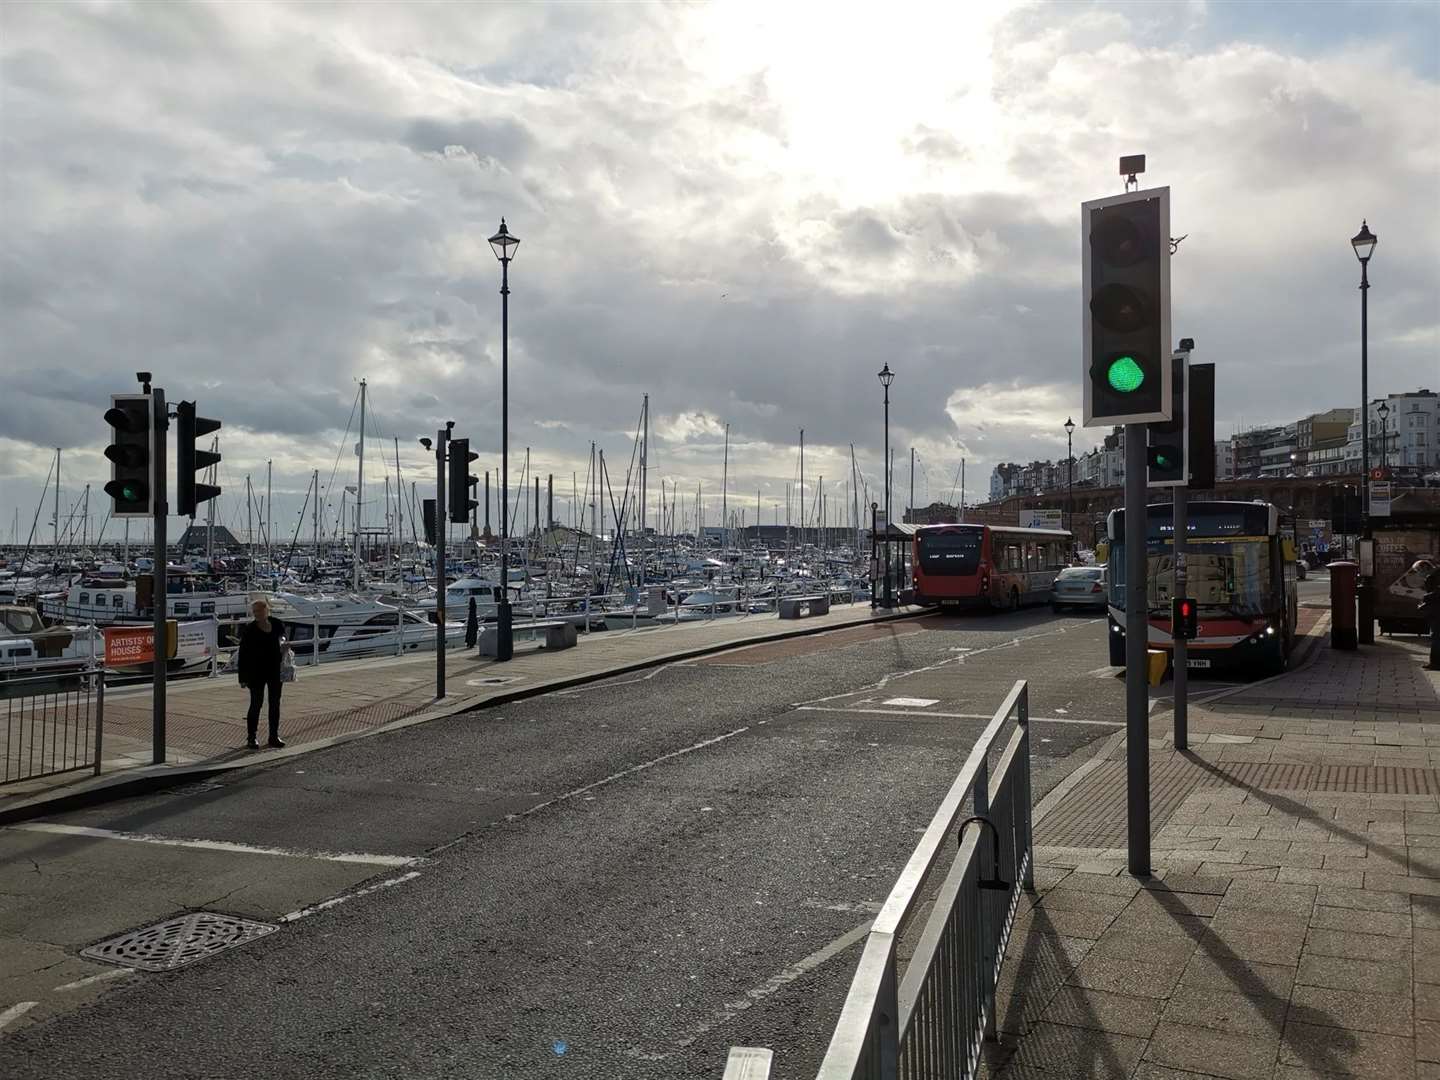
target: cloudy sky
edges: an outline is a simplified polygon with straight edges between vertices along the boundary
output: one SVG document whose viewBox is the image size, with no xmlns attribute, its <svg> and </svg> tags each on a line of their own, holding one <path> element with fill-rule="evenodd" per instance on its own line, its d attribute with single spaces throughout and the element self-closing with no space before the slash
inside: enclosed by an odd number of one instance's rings
<svg viewBox="0 0 1440 1080">
<path fill-rule="evenodd" d="M 272 460 L 276 533 L 293 528 L 313 468 L 335 504 L 355 469 L 350 422 L 360 378 L 370 383 L 368 500 L 388 471 L 422 483 L 433 467 L 415 441 L 449 419 L 499 466 L 500 270 L 485 241 L 504 216 L 521 242 L 512 270 L 510 365 L 512 483 L 526 453 L 566 500 L 599 443 L 619 498 L 644 393 L 651 395 L 651 483 L 705 488 L 708 520 L 718 520 L 724 425 L 730 425 L 730 501 L 774 520 L 805 428 L 807 487 L 822 473 L 833 506 L 843 501 L 852 445 L 873 497 L 881 471 L 880 365 L 893 368 L 892 437 L 903 500 L 911 446 L 918 451 L 917 501 L 949 495 L 962 456 L 973 502 L 996 461 L 1064 455 L 1064 418 L 1080 412 L 1079 202 L 1119 191 L 1118 155 L 1147 153 L 1146 185 L 1171 185 L 1173 232 L 1188 235 L 1174 262 L 1174 329 L 1217 365 L 1218 433 L 1358 401 L 1358 268 L 1347 241 L 1365 217 L 1379 237 L 1371 295 L 1371 391 L 1440 388 L 1440 7 L 1432 3 L 1018 4 L 783 4 L 7 4 L 0 13 L 0 536 L 27 535 L 57 445 L 65 447 L 62 517 L 85 483 L 108 479 L 102 412 L 139 369 L 224 422 L 221 519 L 243 525 L 246 474 L 260 487 Z"/>
</svg>

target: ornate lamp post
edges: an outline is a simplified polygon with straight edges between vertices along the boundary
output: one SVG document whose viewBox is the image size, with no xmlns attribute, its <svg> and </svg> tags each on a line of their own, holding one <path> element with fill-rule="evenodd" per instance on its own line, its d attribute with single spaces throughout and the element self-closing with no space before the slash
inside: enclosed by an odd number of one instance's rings
<svg viewBox="0 0 1440 1080">
<path fill-rule="evenodd" d="M 1067 433 L 1067 500 L 1066 527 L 1072 537 L 1072 549 L 1076 547 L 1073 526 L 1073 469 L 1074 465 L 1073 450 L 1073 432 L 1075 428 L 1073 418 L 1067 417 L 1064 427 Z"/>
<path fill-rule="evenodd" d="M 497 609 L 497 661 L 510 661 L 513 656 L 512 614 L 509 595 L 508 560 L 509 537 L 508 532 L 508 322 L 508 265 L 520 240 L 508 233 L 503 216 L 498 232 L 488 241 L 502 267 L 502 391 L 501 531 L 501 589 Z"/>
<path fill-rule="evenodd" d="M 1388 444 L 1388 417 L 1390 410 L 1388 403 L 1382 400 L 1378 407 L 1377 411 L 1381 421 L 1381 465 L 1382 469 L 1388 470 L 1389 463 Z M 1397 421 L 1397 429 L 1400 422 Z"/>
<path fill-rule="evenodd" d="M 889 428 L 888 412 L 889 406 L 888 391 L 895 377 L 888 367 L 888 361 L 877 375 L 884 389 L 884 440 L 886 533 L 884 551 L 884 595 L 883 606 L 888 609 L 894 606 L 891 573 L 891 555 L 889 537 L 891 525 L 891 491 L 889 461 L 890 457 Z"/>
<path fill-rule="evenodd" d="M 1351 243 L 1362 269 L 1360 288 L 1362 296 L 1361 329 L 1362 426 L 1362 527 L 1364 540 L 1372 539 L 1370 519 L 1370 489 L 1368 441 L 1368 288 L 1368 262 L 1378 241 L 1376 236 L 1369 230 L 1367 221 L 1362 221 L 1362 230 L 1352 238 Z M 1357 591 L 1358 605 L 1358 643 L 1370 645 L 1374 641 L 1373 618 L 1373 583 L 1369 578 L 1361 577 Z"/>
</svg>

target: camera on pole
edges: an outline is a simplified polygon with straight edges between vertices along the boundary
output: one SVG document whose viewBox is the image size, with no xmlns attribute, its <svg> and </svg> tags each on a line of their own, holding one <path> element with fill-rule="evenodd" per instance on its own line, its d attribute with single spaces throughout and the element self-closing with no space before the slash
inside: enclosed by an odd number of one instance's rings
<svg viewBox="0 0 1440 1080">
<path fill-rule="evenodd" d="M 460 524 L 470 521 L 472 511 L 478 507 L 478 501 L 470 497 L 479 478 L 469 473 L 469 464 L 478 459 L 479 454 L 469 450 L 469 439 L 449 439 L 449 467 L 447 477 L 447 506 L 450 522 Z"/>
<path fill-rule="evenodd" d="M 1083 350 L 1084 422 L 1086 426 L 1168 421 L 1171 417 L 1169 188 L 1161 187 L 1082 203 Z"/>
<path fill-rule="evenodd" d="M 112 395 L 112 404 L 103 417 L 112 430 L 112 442 L 104 449 L 104 455 L 111 463 L 112 478 L 104 486 L 105 493 L 113 499 L 112 516 L 146 518 L 152 516 L 154 505 L 152 496 L 154 421 L 151 396 L 147 394 Z"/>
<path fill-rule="evenodd" d="M 221 429 L 221 421 L 197 416 L 195 402 L 180 401 L 176 409 L 177 448 L 177 514 L 193 518 L 198 504 L 216 498 L 222 490 L 218 486 L 196 482 L 197 476 L 221 461 L 221 454 L 196 448 L 197 439 Z"/>
</svg>

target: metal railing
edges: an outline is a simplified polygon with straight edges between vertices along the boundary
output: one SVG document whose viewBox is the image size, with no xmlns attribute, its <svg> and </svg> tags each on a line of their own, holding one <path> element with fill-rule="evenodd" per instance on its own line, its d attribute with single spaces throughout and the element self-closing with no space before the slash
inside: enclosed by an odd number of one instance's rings
<svg viewBox="0 0 1440 1080">
<path fill-rule="evenodd" d="M 1028 685 L 1018 680 L 978 740 L 871 927 L 835 1031 L 816 1080 L 968 1080 L 975 1075 L 983 1041 L 996 1038 L 995 991 L 1022 891 L 1034 891 Z M 913 954 L 902 973 L 896 960 L 901 932 L 927 897 L 922 887 L 958 834 L 959 851 L 943 880 Z M 725 1079 L 767 1080 L 769 1060 L 741 1053 L 755 1048 L 734 1048 Z M 999 752 L 992 785 L 989 756 Z"/>
<path fill-rule="evenodd" d="M 3 736 L 4 758 L 0 770 L 0 786 L 88 768 L 100 774 L 104 710 L 104 668 L 96 666 L 79 669 L 72 668 L 0 682 L 0 732 Z"/>
</svg>

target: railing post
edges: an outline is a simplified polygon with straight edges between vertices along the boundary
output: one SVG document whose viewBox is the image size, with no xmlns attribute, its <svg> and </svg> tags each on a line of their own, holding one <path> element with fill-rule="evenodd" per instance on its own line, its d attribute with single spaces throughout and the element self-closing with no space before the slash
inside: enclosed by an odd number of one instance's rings
<svg viewBox="0 0 1440 1080">
<path fill-rule="evenodd" d="M 96 688 L 96 723 L 93 774 L 99 776 L 101 771 L 103 744 L 104 700 L 104 686 L 105 670 L 102 663 L 95 668 Z"/>
<path fill-rule="evenodd" d="M 897 960 L 898 941 L 892 935 L 887 935 L 891 938 L 883 976 L 877 992 L 872 1030 L 874 1058 L 878 1066 L 877 1080 L 898 1080 L 900 1011 L 899 1006 Z"/>
<path fill-rule="evenodd" d="M 311 666 L 316 666 L 319 662 L 320 646 L 319 623 L 318 614 L 312 617 L 312 661 Z"/>
<path fill-rule="evenodd" d="M 1029 724 L 1028 681 L 1023 684 L 1017 703 L 1017 722 L 1021 732 L 1022 782 L 1019 793 L 1018 822 L 1022 825 L 1023 853 L 1025 868 L 1022 880 L 1023 887 L 1028 892 L 1034 892 L 1034 856 L 1032 810 L 1032 781 Z"/>
</svg>

